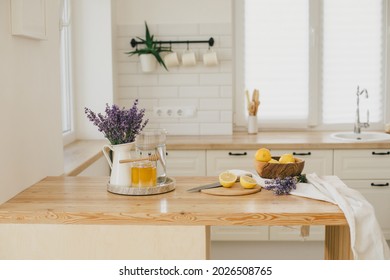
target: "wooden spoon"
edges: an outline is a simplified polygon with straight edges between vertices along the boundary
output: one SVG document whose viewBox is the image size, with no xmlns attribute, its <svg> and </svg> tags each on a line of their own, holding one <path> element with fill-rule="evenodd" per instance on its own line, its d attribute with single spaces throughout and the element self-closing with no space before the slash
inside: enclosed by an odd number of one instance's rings
<svg viewBox="0 0 390 280">
<path fill-rule="evenodd" d="M 160 158 L 158 154 L 154 154 L 147 157 L 143 158 L 132 159 L 128 159 L 120 160 L 119 163 L 125 163 L 141 161 L 147 160 L 152 161 L 156 161 L 160 159 L 158 158 Z"/>
</svg>

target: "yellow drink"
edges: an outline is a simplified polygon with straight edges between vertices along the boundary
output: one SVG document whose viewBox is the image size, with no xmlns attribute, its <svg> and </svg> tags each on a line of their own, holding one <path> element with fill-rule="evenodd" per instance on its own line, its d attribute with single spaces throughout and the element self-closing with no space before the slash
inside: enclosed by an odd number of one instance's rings
<svg viewBox="0 0 390 280">
<path fill-rule="evenodd" d="M 155 165 L 151 162 L 147 161 L 149 162 L 141 162 L 134 164 L 133 165 L 131 169 L 131 178 L 132 182 L 131 182 L 133 187 L 151 187 L 156 186 L 157 180 L 157 173 Z"/>
</svg>

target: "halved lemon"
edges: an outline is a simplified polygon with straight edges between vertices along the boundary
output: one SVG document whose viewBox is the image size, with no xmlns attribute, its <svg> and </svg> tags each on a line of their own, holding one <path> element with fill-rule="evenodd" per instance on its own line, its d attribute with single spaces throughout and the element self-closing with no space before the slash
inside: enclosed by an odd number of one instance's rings
<svg viewBox="0 0 390 280">
<path fill-rule="evenodd" d="M 240 177 L 240 183 L 243 188 L 249 189 L 253 188 L 257 185 L 257 181 L 251 177 L 244 175 Z"/>
<path fill-rule="evenodd" d="M 237 179 L 237 175 L 236 175 L 233 173 L 226 171 L 224 172 L 222 172 L 219 176 L 219 180 L 220 184 L 224 187 L 231 187 L 233 186 Z"/>
</svg>

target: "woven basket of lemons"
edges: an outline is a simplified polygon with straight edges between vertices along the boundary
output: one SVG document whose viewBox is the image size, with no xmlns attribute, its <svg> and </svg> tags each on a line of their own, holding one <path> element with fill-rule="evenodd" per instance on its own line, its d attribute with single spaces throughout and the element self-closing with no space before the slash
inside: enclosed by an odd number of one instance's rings
<svg viewBox="0 0 390 280">
<path fill-rule="evenodd" d="M 282 178 L 289 177 L 297 176 L 301 174 L 304 168 L 304 160 L 295 157 L 291 154 L 285 154 L 281 156 L 272 156 L 269 150 L 265 148 L 261 148 L 256 152 L 254 162 L 254 166 L 256 170 L 260 177 L 268 179 Z"/>
</svg>

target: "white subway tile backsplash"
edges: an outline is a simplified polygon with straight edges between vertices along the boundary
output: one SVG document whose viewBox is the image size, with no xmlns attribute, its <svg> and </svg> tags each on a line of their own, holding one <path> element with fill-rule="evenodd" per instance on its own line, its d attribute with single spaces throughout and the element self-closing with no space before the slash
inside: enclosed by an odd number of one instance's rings
<svg viewBox="0 0 390 280">
<path fill-rule="evenodd" d="M 232 61 L 231 61 L 224 60 L 219 62 L 219 71 L 222 73 L 232 73 L 233 69 L 233 65 Z"/>
<path fill-rule="evenodd" d="M 177 124 L 164 124 L 163 128 L 164 127 L 167 131 L 169 136 L 170 135 L 198 135 L 200 134 L 199 125 L 200 124 L 175 123 Z"/>
<path fill-rule="evenodd" d="M 158 76 L 154 74 L 127 74 L 123 75 L 119 75 L 119 80 L 118 78 L 119 86 L 143 86 L 158 85 Z"/>
<path fill-rule="evenodd" d="M 197 74 L 183 74 L 179 73 L 181 74 L 169 74 L 159 75 L 158 77 L 158 81 L 159 85 L 166 86 L 170 86 L 174 85 L 178 86 L 193 85 L 198 85 L 199 83 L 199 75 Z"/>
<path fill-rule="evenodd" d="M 197 65 L 192 67 L 185 67 L 181 65 L 174 67 L 170 67 L 168 72 L 162 66 L 152 73 L 142 73 L 137 55 L 130 57 L 124 53 L 133 50 L 129 43 L 132 38 L 144 37 L 145 32 L 143 24 L 117 26 L 117 36 L 115 41 L 117 84 L 116 98 L 120 106 L 131 107 L 135 98 L 139 98 L 139 107 L 146 109 L 145 115 L 149 120 L 148 128 L 155 128 L 159 127 L 167 129 L 170 135 L 227 135 L 232 134 L 233 122 L 233 103 L 232 76 L 233 72 L 232 53 L 232 29 L 230 23 L 173 24 L 148 24 L 151 32 L 157 40 L 207 40 L 212 36 L 216 43 L 211 49 L 216 52 L 219 60 L 219 65 L 211 67 L 204 66 L 202 57 L 204 53 L 208 51 L 208 44 L 189 44 L 189 48 L 197 54 Z M 192 106 L 196 108 L 195 116 L 186 118 L 161 118 L 154 115 L 153 108 L 158 106 Z M 172 49 L 178 52 L 180 62 L 182 54 L 188 46 L 184 44 L 173 44 Z"/>
<path fill-rule="evenodd" d="M 121 99 L 135 99 L 139 97 L 138 92 L 139 87 L 119 87 L 118 92 L 118 97 Z"/>
<path fill-rule="evenodd" d="M 220 111 L 220 121 L 224 123 L 232 123 L 233 121 L 233 112 L 231 111 Z"/>
<path fill-rule="evenodd" d="M 232 49 L 232 43 L 233 45 L 232 38 L 231 36 L 220 36 L 219 39 L 219 47 L 224 48 L 228 48 Z"/>
<path fill-rule="evenodd" d="M 133 25 L 117 25 L 116 31 L 116 35 L 119 37 L 124 37 L 129 38 L 130 41 L 132 37 L 138 36 L 140 37 L 145 35 L 145 29 L 144 24 L 135 24 Z M 148 25 L 149 27 L 150 29 L 150 25 Z"/>
<path fill-rule="evenodd" d="M 180 87 L 179 90 L 179 96 L 183 98 L 208 98 L 217 97 L 219 96 L 220 88 L 219 86 L 194 86 L 190 87 Z"/>
<path fill-rule="evenodd" d="M 233 98 L 233 94 L 232 87 L 230 86 L 221 86 L 221 94 L 220 96 L 224 98 Z"/>
<path fill-rule="evenodd" d="M 207 34 L 226 35 L 231 35 L 232 33 L 232 24 L 230 23 L 205 23 L 199 25 L 199 33 L 202 34 Z"/>
<path fill-rule="evenodd" d="M 201 123 L 200 126 L 200 135 L 230 135 L 232 132 L 232 124 L 230 123 L 215 123 L 211 124 L 207 123 Z"/>
<path fill-rule="evenodd" d="M 206 74 L 200 74 L 200 85 L 218 85 L 222 86 L 227 85 L 232 85 L 232 74 L 230 73 L 219 73 L 215 74 L 213 73 L 210 73 Z"/>
<path fill-rule="evenodd" d="M 161 24 L 163 25 L 159 25 L 156 34 L 157 37 L 162 36 L 185 36 L 187 37 L 193 35 L 198 35 L 199 33 L 199 26 L 196 24 Z"/>
<path fill-rule="evenodd" d="M 177 87 L 167 86 L 154 86 L 152 87 L 139 87 L 138 93 L 140 98 L 152 98 L 163 99 L 167 98 L 178 97 L 178 89 Z"/>
<path fill-rule="evenodd" d="M 198 99 L 188 99 L 170 98 L 166 98 L 162 99 L 163 98 L 159 99 L 159 106 L 193 106 L 197 107 L 199 106 L 199 102 Z"/>
<path fill-rule="evenodd" d="M 197 114 L 197 115 L 196 119 L 198 123 L 218 123 L 220 120 L 219 111 L 199 111 Z"/>
<path fill-rule="evenodd" d="M 232 99 L 228 98 L 210 98 L 208 99 L 200 99 L 199 106 L 199 110 L 232 110 Z"/>
<path fill-rule="evenodd" d="M 118 63 L 118 72 L 122 74 L 134 74 L 138 73 L 138 63 L 134 62 L 122 62 Z"/>
<path fill-rule="evenodd" d="M 116 48 L 119 50 L 127 51 L 126 52 L 131 50 L 130 39 L 125 37 L 118 37 L 116 41 Z"/>
</svg>

